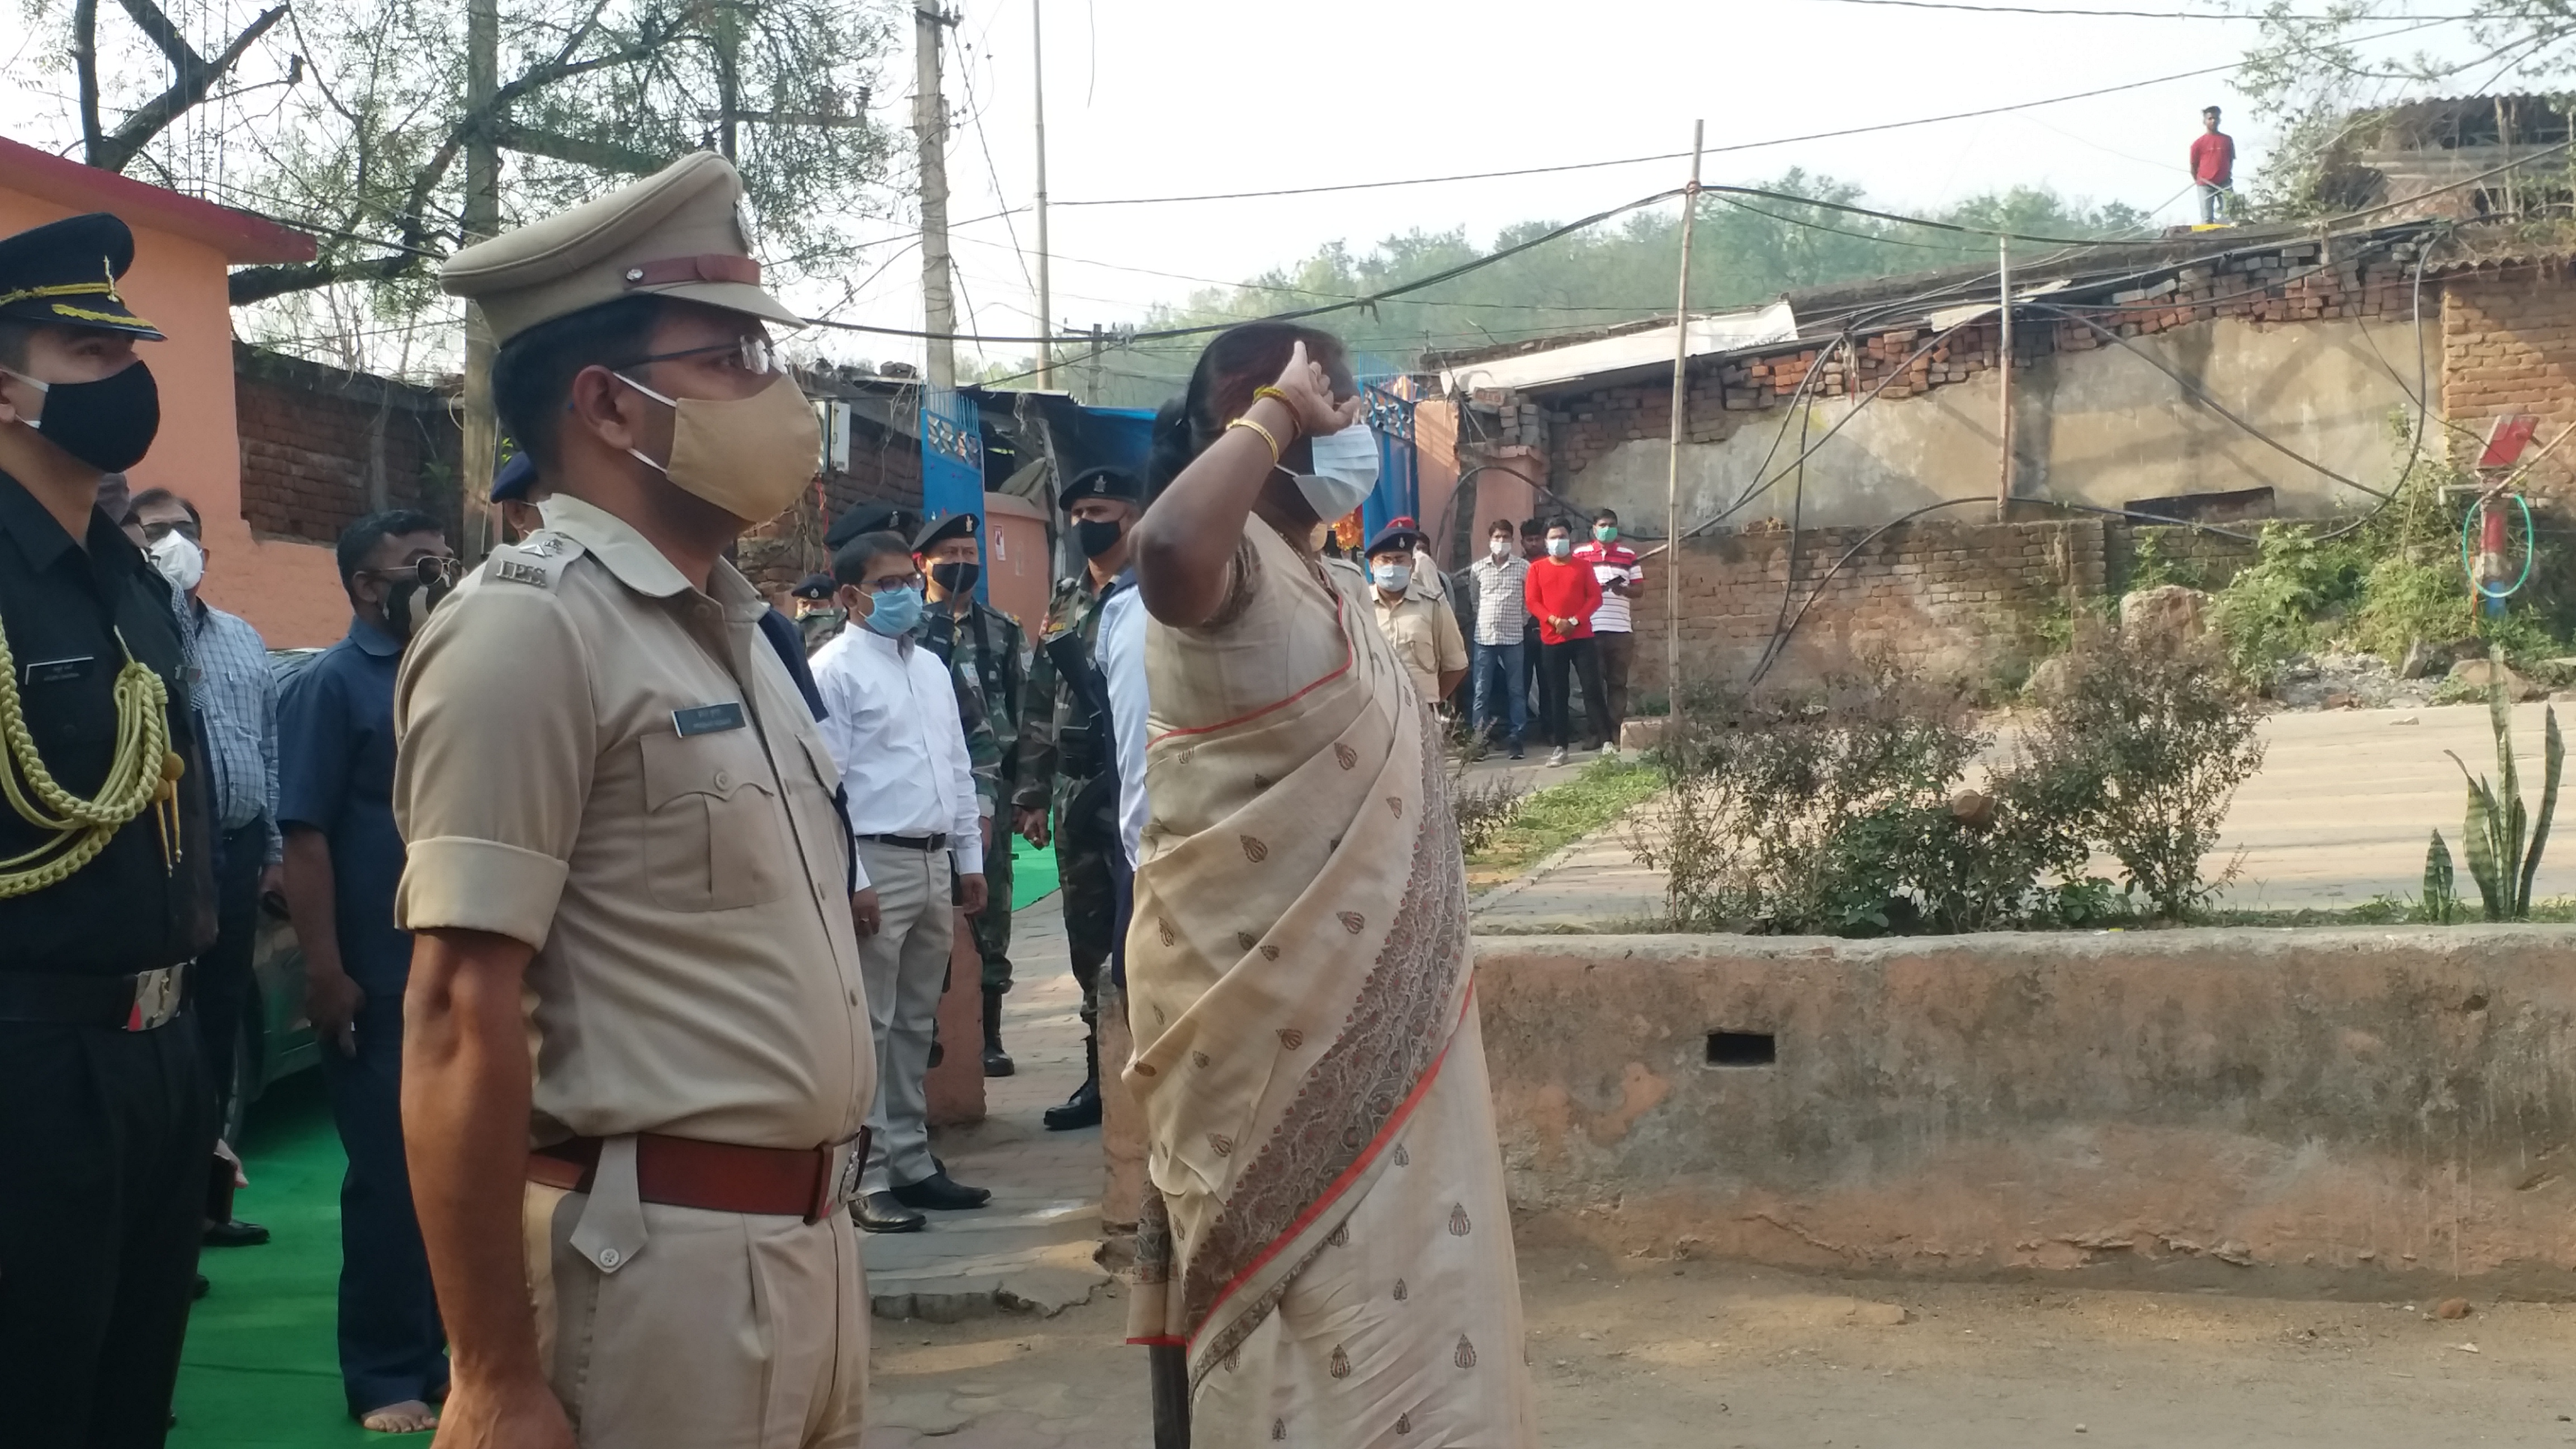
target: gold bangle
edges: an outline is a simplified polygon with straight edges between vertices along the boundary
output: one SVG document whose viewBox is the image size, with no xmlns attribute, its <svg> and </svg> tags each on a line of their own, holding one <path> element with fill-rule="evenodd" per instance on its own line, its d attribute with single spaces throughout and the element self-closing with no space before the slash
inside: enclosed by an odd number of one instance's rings
<svg viewBox="0 0 2576 1449">
<path fill-rule="evenodd" d="M 1293 417 L 1297 412 L 1293 400 L 1280 388 L 1274 385 L 1267 385 L 1256 389 L 1253 397 L 1255 401 L 1264 398 L 1270 398 L 1278 401 L 1289 410 Z"/>
<path fill-rule="evenodd" d="M 1283 451 L 1280 443 L 1270 429 L 1245 415 L 1236 419 L 1227 425 L 1227 432 L 1239 428 L 1252 430 L 1267 444 L 1272 454 L 1274 467 L 1279 464 Z"/>
</svg>

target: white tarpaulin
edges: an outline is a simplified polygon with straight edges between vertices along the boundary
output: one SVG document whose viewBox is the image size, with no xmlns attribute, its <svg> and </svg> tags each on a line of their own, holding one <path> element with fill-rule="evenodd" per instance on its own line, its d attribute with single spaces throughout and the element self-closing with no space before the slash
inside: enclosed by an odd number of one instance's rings
<svg viewBox="0 0 2576 1449">
<path fill-rule="evenodd" d="M 1675 329 L 1662 327 L 1542 351 L 1469 363 L 1445 371 L 1441 386 L 1446 393 L 1484 388 L 1525 389 L 1582 379 L 1600 374 L 1670 363 L 1675 353 Z M 1785 299 L 1758 309 L 1695 317 L 1689 322 L 1688 353 L 1694 357 L 1725 353 L 1795 338 L 1797 325 L 1790 305 Z"/>
</svg>

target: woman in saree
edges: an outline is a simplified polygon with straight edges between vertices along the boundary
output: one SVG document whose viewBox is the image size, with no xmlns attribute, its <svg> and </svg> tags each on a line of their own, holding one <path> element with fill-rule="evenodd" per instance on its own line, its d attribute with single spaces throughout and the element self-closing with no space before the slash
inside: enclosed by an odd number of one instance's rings
<svg viewBox="0 0 2576 1449">
<path fill-rule="evenodd" d="M 1431 715 L 1358 596 L 1359 575 L 1318 558 L 1321 525 L 1354 509 L 1375 480 L 1376 451 L 1342 347 L 1329 333 L 1261 322 L 1220 334 L 1200 357 L 1185 396 L 1158 416 L 1150 475 L 1163 489 L 1133 530 L 1150 696 L 1146 823 L 1125 956 L 1135 1052 L 1124 1077 L 1147 1122 L 1149 1175 L 1130 1328 L 1134 1341 L 1185 1351 L 1193 1449 L 1282 1444 L 1322 1449 L 1429 1445 L 1521 1449 L 1536 1442 L 1514 1255 L 1470 969 L 1463 863 Z"/>
</svg>

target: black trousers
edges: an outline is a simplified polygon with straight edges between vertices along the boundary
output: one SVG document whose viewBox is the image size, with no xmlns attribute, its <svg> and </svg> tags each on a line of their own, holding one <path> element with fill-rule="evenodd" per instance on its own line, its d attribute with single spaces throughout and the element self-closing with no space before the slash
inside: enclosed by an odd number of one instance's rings
<svg viewBox="0 0 2576 1449">
<path fill-rule="evenodd" d="M 1584 697 L 1587 733 L 1596 748 L 1602 731 L 1610 718 L 1594 640 L 1588 637 L 1543 645 L 1542 670 L 1546 681 L 1545 698 L 1546 721 L 1551 745 L 1561 749 L 1570 746 L 1569 667 L 1579 675 Z"/>
<path fill-rule="evenodd" d="M 1088 1031 L 1096 1024 L 1099 979 L 1114 947 L 1117 903 L 1111 860 L 1121 852 L 1114 816 L 1082 811 L 1091 818 L 1060 822 L 1055 842 L 1071 969 L 1083 993 L 1080 1016 Z"/>
<path fill-rule="evenodd" d="M 321 1060 L 348 1163 L 341 1194 L 342 1267 L 338 1288 L 338 1350 L 349 1409 L 354 1416 L 407 1400 L 435 1399 L 449 1382 L 445 1343 L 408 1179 L 399 1105 L 402 1019 L 400 995 L 370 991 L 355 1022 L 357 1054 L 349 1058 L 326 1046 Z"/>
<path fill-rule="evenodd" d="M 221 836 L 215 861 L 219 933 L 214 944 L 190 966 L 187 982 L 189 1013 L 193 1018 L 219 1126 L 228 1123 L 234 1064 L 243 1008 L 250 995 L 254 946 L 259 921 L 258 882 L 264 863 L 266 836 L 260 822 Z"/>
<path fill-rule="evenodd" d="M 143 1032 L 41 1023 L 0 1022 L 0 1440 L 16 1449 L 131 1449 L 164 1444 L 198 1252 L 215 1124 L 195 1034 L 184 1021 Z"/>
</svg>

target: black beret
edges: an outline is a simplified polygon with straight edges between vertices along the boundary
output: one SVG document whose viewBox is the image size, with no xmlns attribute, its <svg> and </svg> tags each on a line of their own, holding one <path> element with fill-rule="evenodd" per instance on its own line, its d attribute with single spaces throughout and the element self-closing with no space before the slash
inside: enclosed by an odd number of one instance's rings
<svg viewBox="0 0 2576 1449">
<path fill-rule="evenodd" d="M 954 538 L 980 538 L 983 529 L 976 513 L 960 511 L 931 521 L 923 526 L 914 539 L 914 552 L 923 553 L 941 542 Z"/>
<path fill-rule="evenodd" d="M 867 504 L 853 509 L 833 520 L 826 532 L 826 547 L 836 552 L 844 545 L 863 534 L 885 532 L 909 535 L 919 526 L 919 515 L 895 504 Z"/>
<path fill-rule="evenodd" d="M 523 451 L 514 455 L 496 474 L 490 488 L 490 500 L 496 503 L 508 501 L 524 501 L 537 478 L 537 471 L 532 455 Z"/>
<path fill-rule="evenodd" d="M 836 590 L 836 584 L 831 574 L 815 573 L 805 577 L 790 591 L 792 596 L 803 600 L 816 601 L 830 599 Z"/>
<path fill-rule="evenodd" d="M 1401 549 L 1409 551 L 1423 545 L 1425 536 L 1414 519 L 1400 516 L 1394 519 L 1367 543 L 1365 553 L 1372 557 L 1380 552 Z"/>
<path fill-rule="evenodd" d="M 1142 479 L 1132 471 L 1112 466 L 1100 466 L 1081 471 L 1065 484 L 1059 495 L 1059 506 L 1068 510 L 1077 502 L 1097 497 L 1124 501 L 1141 505 L 1144 493 Z"/>
<path fill-rule="evenodd" d="M 134 313 L 119 294 L 115 283 L 130 268 L 134 253 L 133 235 L 124 221 L 109 213 L 91 213 L 57 221 L 0 239 L 0 316 L 21 321 L 116 331 L 155 341 L 164 336 L 154 325 Z"/>
</svg>

